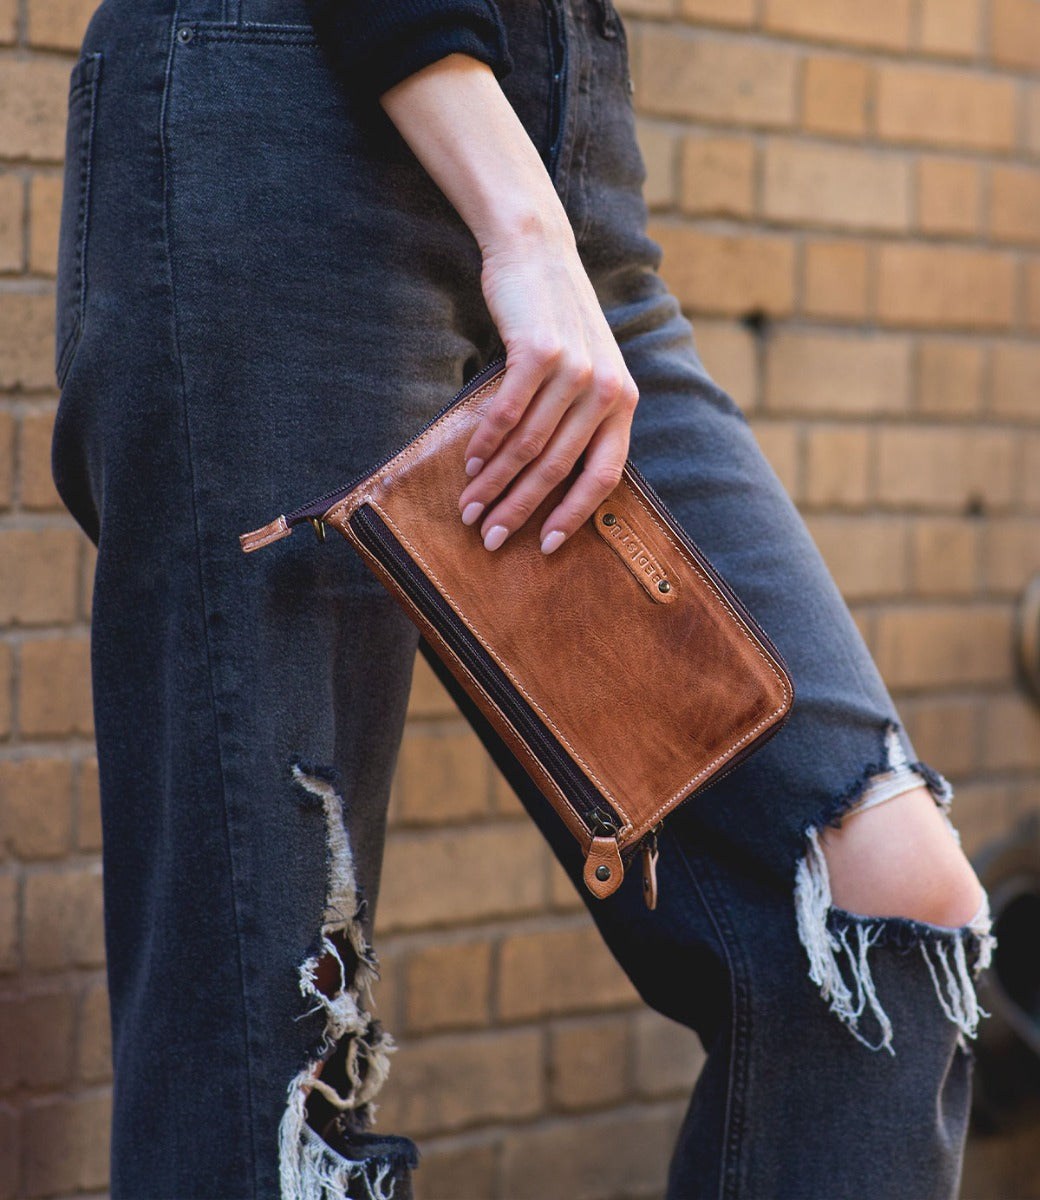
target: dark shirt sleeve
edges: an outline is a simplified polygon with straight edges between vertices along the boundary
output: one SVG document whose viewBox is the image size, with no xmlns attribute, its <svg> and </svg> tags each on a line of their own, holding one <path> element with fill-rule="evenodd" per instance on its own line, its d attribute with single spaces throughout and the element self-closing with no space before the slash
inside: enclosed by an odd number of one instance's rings
<svg viewBox="0 0 1040 1200">
<path fill-rule="evenodd" d="M 343 87 L 356 94 L 378 95 L 420 69 L 452 53 L 465 53 L 489 65 L 500 79 L 511 69 L 506 33 L 495 0 L 305 0 L 320 43 Z"/>
</svg>

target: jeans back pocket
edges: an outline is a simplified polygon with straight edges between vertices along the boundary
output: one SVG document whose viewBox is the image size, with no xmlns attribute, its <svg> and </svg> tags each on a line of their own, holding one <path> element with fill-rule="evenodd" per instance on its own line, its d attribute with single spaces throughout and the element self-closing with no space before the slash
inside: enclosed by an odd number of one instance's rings
<svg viewBox="0 0 1040 1200">
<path fill-rule="evenodd" d="M 58 245 L 56 289 L 55 368 L 59 388 L 63 386 L 82 332 L 86 303 L 86 257 L 91 185 L 92 153 L 98 88 L 102 56 L 99 52 L 82 55 L 73 68 L 70 77 L 63 188 Z"/>
</svg>

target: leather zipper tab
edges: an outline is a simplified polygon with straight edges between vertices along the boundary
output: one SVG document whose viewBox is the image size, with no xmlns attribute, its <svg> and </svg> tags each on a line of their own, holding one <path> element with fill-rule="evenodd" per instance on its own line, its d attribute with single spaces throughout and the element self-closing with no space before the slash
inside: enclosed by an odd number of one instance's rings
<svg viewBox="0 0 1040 1200">
<path fill-rule="evenodd" d="M 603 899 L 613 894 L 621 884 L 624 874 L 624 868 L 617 840 L 611 836 L 595 836 L 592 841 L 586 860 L 584 870 L 584 881 L 591 892 L 598 898 Z"/>
<path fill-rule="evenodd" d="M 250 553 L 267 545 L 290 535 L 292 530 L 284 514 L 280 515 L 277 519 L 256 530 L 240 535 L 239 541 L 243 552 Z"/>
<path fill-rule="evenodd" d="M 653 829 L 643 840 L 641 845 L 643 895 L 647 908 L 652 911 L 656 909 L 658 898 L 657 863 L 659 856 L 659 852 L 657 840 L 657 830 Z"/>
</svg>

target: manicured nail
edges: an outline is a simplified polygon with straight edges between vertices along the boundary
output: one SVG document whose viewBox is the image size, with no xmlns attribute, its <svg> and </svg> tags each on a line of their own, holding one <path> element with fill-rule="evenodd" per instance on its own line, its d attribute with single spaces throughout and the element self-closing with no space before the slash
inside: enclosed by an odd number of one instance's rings
<svg viewBox="0 0 1040 1200">
<path fill-rule="evenodd" d="M 503 544 L 507 537 L 509 532 L 506 527 L 499 525 L 494 525 L 488 532 L 484 539 L 484 545 L 487 550 L 492 551 L 496 550 Z"/>
<path fill-rule="evenodd" d="M 541 551 L 546 555 L 550 554 L 559 548 L 565 540 L 565 534 L 557 530 L 549 533 L 544 539 L 541 544 Z"/>
<path fill-rule="evenodd" d="M 485 461 L 477 457 L 472 457 L 467 461 L 465 469 L 466 475 L 471 478 L 477 475 L 482 469 Z"/>
<path fill-rule="evenodd" d="M 464 525 L 471 526 L 475 523 L 485 508 L 484 503 L 473 501 L 466 505 L 461 518 Z"/>
</svg>

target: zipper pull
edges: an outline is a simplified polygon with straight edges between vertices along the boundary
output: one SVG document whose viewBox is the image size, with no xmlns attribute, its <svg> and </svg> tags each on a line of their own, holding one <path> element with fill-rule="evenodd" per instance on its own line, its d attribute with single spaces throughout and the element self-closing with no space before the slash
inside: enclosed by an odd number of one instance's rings
<svg viewBox="0 0 1040 1200">
<path fill-rule="evenodd" d="M 657 864 L 659 853 L 657 835 L 661 825 L 657 825 L 642 841 L 641 846 L 643 893 L 645 902 L 648 909 L 652 911 L 656 908 L 658 899 Z"/>
<path fill-rule="evenodd" d="M 624 868 L 618 844 L 615 836 L 594 836 L 585 862 L 584 873 L 584 881 L 591 892 L 599 899 L 604 899 L 615 892 L 623 880 Z"/>
<path fill-rule="evenodd" d="M 240 535 L 239 540 L 243 552 L 249 553 L 290 535 L 295 526 L 306 521 L 312 525 L 319 543 L 324 543 L 326 539 L 326 524 L 322 518 L 331 506 L 324 501 L 317 501 L 298 510 L 288 516 L 282 515 L 275 520 L 256 530 Z"/>
</svg>

